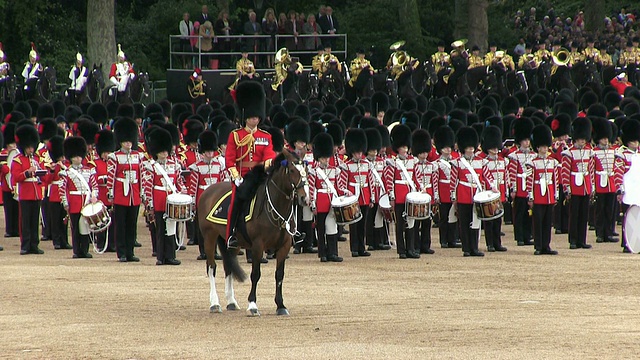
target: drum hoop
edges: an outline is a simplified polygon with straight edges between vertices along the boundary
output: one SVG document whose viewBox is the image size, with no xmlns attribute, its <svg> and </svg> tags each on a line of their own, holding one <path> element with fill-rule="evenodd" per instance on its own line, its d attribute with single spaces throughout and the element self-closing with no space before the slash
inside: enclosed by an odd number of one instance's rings
<svg viewBox="0 0 640 360">
<path fill-rule="evenodd" d="M 640 206 L 636 205 L 631 205 L 627 210 L 624 215 L 623 227 L 626 229 L 627 225 L 627 219 L 631 212 L 635 212 L 639 213 L 637 217 L 636 215 L 636 220 L 640 214 Z M 624 232 L 624 241 L 626 242 L 627 246 L 633 253 L 637 253 L 640 252 L 640 249 L 635 249 L 634 246 L 630 246 L 629 237 L 629 231 L 625 231 Z"/>
</svg>

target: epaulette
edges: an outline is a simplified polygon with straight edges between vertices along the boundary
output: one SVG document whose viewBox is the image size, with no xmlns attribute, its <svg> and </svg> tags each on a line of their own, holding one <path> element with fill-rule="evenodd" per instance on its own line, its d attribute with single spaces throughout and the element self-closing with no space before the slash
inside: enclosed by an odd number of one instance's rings
<svg viewBox="0 0 640 360">
<path fill-rule="evenodd" d="M 22 165 L 22 163 L 19 157 L 14 157 L 12 161 L 16 162 L 21 165 Z"/>
</svg>

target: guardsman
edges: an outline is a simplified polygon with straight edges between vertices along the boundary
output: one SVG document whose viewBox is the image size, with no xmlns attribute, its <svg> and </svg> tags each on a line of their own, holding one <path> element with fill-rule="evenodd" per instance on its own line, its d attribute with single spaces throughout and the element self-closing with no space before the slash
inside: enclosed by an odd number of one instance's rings
<svg viewBox="0 0 640 360">
<path fill-rule="evenodd" d="M 29 61 L 26 63 L 21 75 L 25 79 L 24 90 L 25 94 L 24 99 L 31 99 L 35 96 L 36 86 L 38 80 L 41 76 L 43 72 L 43 68 L 39 62 L 39 55 L 35 47 L 35 45 L 32 41 L 31 45 L 31 49 L 29 53 Z"/>
<path fill-rule="evenodd" d="M 394 157 L 387 158 L 383 174 L 386 190 L 389 195 L 390 204 L 395 212 L 396 218 L 395 228 L 396 234 L 397 252 L 400 259 L 405 259 L 409 258 L 416 259 L 420 257 L 419 253 L 415 252 L 414 233 L 413 228 L 415 224 L 415 219 L 405 217 L 405 205 L 407 194 L 416 191 L 413 172 L 417 161 L 409 152 L 412 144 L 411 131 L 407 125 L 401 124 L 393 127 L 390 134 L 392 146 L 392 150 L 398 155 Z"/>
<path fill-rule="evenodd" d="M 615 173 L 615 180 L 618 190 L 618 200 L 621 204 L 621 209 L 624 214 L 630 206 L 621 202 L 621 199 L 625 192 L 625 187 L 623 183 L 623 175 L 631 169 L 632 157 L 640 153 L 640 122 L 635 119 L 627 119 L 621 126 L 620 132 L 623 145 L 616 150 Z M 624 225 L 622 228 L 622 245 L 624 253 L 631 253 L 631 250 L 627 247 L 626 238 L 626 231 Z"/>
<path fill-rule="evenodd" d="M 472 53 L 469 58 L 469 69 L 472 69 L 476 67 L 481 67 L 485 66 L 483 58 L 480 54 L 480 48 L 476 45 L 474 45 L 471 50 Z"/>
<path fill-rule="evenodd" d="M 585 60 L 589 60 L 597 64 L 602 64 L 602 60 L 600 55 L 600 51 L 596 48 L 595 47 L 595 43 L 594 39 L 591 36 L 587 38 L 587 47 L 582 51 L 582 55 Z"/>
<path fill-rule="evenodd" d="M 436 74 L 450 66 L 450 59 L 449 55 L 445 50 L 445 44 L 442 40 L 438 42 L 437 51 L 431 57 L 431 61 L 435 68 Z"/>
<path fill-rule="evenodd" d="M 493 186 L 500 191 L 500 201 L 505 204 L 506 200 L 507 190 L 510 186 L 507 174 L 508 160 L 503 157 L 500 152 L 502 145 L 502 129 L 494 125 L 486 127 L 483 133 L 482 148 L 485 159 L 488 161 L 487 166 L 493 178 Z M 501 237 L 502 217 L 493 220 L 485 221 L 483 225 L 485 229 L 485 238 L 488 252 L 492 252 L 497 251 L 502 252 L 507 251 L 506 247 L 502 246 Z"/>
<path fill-rule="evenodd" d="M 79 105 L 82 98 L 81 94 L 84 92 L 86 83 L 87 83 L 89 73 L 87 69 L 84 65 L 84 61 L 82 55 L 78 52 L 76 55 L 76 61 L 75 65 L 71 69 L 69 75 L 69 79 L 71 82 L 68 92 L 72 104 Z"/>
<path fill-rule="evenodd" d="M 569 148 L 571 127 L 571 119 L 569 115 L 561 113 L 551 120 L 549 125 L 552 130 L 552 134 L 555 139 L 551 148 L 552 155 L 560 164 L 562 161 L 562 152 Z M 569 208 L 564 193 L 561 182 L 557 182 L 556 185 L 559 198 L 558 203 L 554 209 L 554 220 L 555 234 L 564 234 L 568 233 Z"/>
<path fill-rule="evenodd" d="M 478 134 L 473 128 L 466 126 L 459 129 L 456 135 L 458 148 L 463 155 L 451 162 L 451 197 L 457 208 L 460 238 L 462 243 L 463 256 L 481 257 L 485 255 L 478 250 L 480 221 L 474 213 L 474 195 L 485 189 L 490 189 L 494 192 L 498 192 L 487 166 L 488 161 L 475 154 L 479 143 Z"/>
<path fill-rule="evenodd" d="M 388 250 L 392 247 L 386 244 L 386 233 L 383 215 L 379 207 L 379 201 L 382 196 L 386 194 L 384 182 L 382 180 L 383 172 L 385 164 L 385 158 L 379 155 L 382 148 L 382 139 L 381 132 L 376 128 L 367 128 L 365 131 L 367 138 L 367 150 L 366 159 L 371 165 L 375 172 L 373 173 L 375 182 L 370 185 L 373 186 L 375 203 L 372 209 L 370 209 L 366 221 L 366 237 L 368 245 L 368 250 Z M 386 127 L 383 126 L 387 132 Z"/>
<path fill-rule="evenodd" d="M 459 157 L 459 153 L 454 151 L 455 139 L 455 135 L 452 129 L 448 126 L 440 126 L 434 133 L 434 144 L 439 155 L 437 162 L 439 167 L 438 182 L 438 191 L 440 198 L 439 208 L 440 220 L 438 225 L 439 237 L 441 248 L 453 248 L 460 247 L 457 242 L 458 237 L 457 232 L 457 219 L 455 216 L 455 210 L 451 196 L 451 162 Z"/>
<path fill-rule="evenodd" d="M 619 240 L 613 236 L 615 226 L 616 216 L 614 212 L 615 206 L 616 196 L 618 189 L 615 180 L 614 166 L 616 150 L 609 144 L 609 140 L 612 136 L 612 131 L 611 122 L 604 118 L 593 118 L 592 120 L 594 149 L 593 150 L 595 157 L 595 208 L 596 242 L 600 243 L 605 242 L 616 242 Z"/>
<path fill-rule="evenodd" d="M 25 124 L 18 127 L 15 131 L 16 142 L 19 153 L 13 159 L 11 166 L 11 179 L 20 204 L 19 208 L 20 220 L 21 255 L 32 254 L 43 254 L 44 250 L 38 249 L 39 241 L 38 230 L 40 214 L 40 204 L 44 196 L 44 186 L 41 177 L 46 174 L 43 164 L 35 151 L 39 141 L 39 137 L 36 128 L 28 124 Z"/>
<path fill-rule="evenodd" d="M 149 129 L 147 136 L 148 144 L 148 151 L 153 160 L 145 161 L 142 166 L 143 198 L 148 211 L 154 214 L 154 222 L 156 229 L 156 265 L 180 265 L 180 261 L 176 259 L 176 232 L 177 222 L 165 217 L 168 195 L 179 193 L 187 193 L 181 173 L 182 165 L 170 156 L 172 149 L 172 138 L 170 133 L 163 128 L 156 126 Z"/>
<path fill-rule="evenodd" d="M 120 149 L 109 155 L 107 165 L 108 176 L 107 181 L 108 195 L 113 204 L 113 220 L 117 224 L 114 238 L 116 243 L 118 260 L 122 262 L 139 262 L 139 258 L 134 255 L 134 245 L 137 239 L 137 221 L 141 199 L 141 164 L 145 156 L 134 148 L 138 143 L 138 127 L 134 120 L 127 118 L 121 118 L 113 124 L 114 134 Z"/>
<path fill-rule="evenodd" d="M 357 49 L 356 52 L 356 58 L 351 61 L 350 67 L 350 71 L 351 77 L 348 83 L 352 88 L 356 89 L 356 92 L 360 95 L 371 77 L 372 77 L 375 71 L 369 60 L 365 59 L 365 53 L 363 49 Z"/>
<path fill-rule="evenodd" d="M 314 162 L 309 171 L 309 186 L 310 206 L 312 211 L 316 218 L 316 229 L 318 233 L 318 255 L 321 262 L 342 262 L 343 258 L 338 256 L 338 228 L 334 213 L 331 206 L 332 199 L 343 194 L 347 184 L 340 184 L 339 182 L 342 169 L 330 163 L 330 159 L 333 155 L 334 146 L 332 136 L 326 133 L 320 133 L 313 139 L 313 146 Z"/>
<path fill-rule="evenodd" d="M 531 119 L 523 117 L 512 122 L 512 134 L 518 147 L 508 155 L 509 161 L 507 172 L 509 178 L 511 199 L 513 202 L 513 218 L 514 236 L 518 246 L 533 245 L 532 238 L 532 224 L 529 212 L 527 187 L 526 180 L 528 176 L 530 161 L 537 155 L 531 151 L 530 142 L 531 132 L 534 126 Z"/>
<path fill-rule="evenodd" d="M 89 225 L 85 219 L 81 216 L 81 211 L 84 206 L 88 204 L 97 202 L 98 190 L 95 174 L 95 168 L 91 166 L 83 165 L 83 160 L 86 156 L 87 150 L 87 145 L 82 137 L 73 136 L 65 139 L 63 145 L 65 158 L 70 162 L 66 169 L 60 171 L 60 175 L 62 182 L 59 189 L 62 206 L 69 215 L 71 224 L 72 236 L 73 258 L 93 258 L 89 251 Z"/>
<path fill-rule="evenodd" d="M 5 218 L 5 229 L 4 238 L 19 237 L 19 205 L 14 196 L 14 188 L 11 179 L 11 161 L 19 152 L 16 145 L 15 134 L 16 123 L 6 123 L 2 127 L 3 142 L 5 146 L 0 154 L 2 155 L 1 168 L 1 183 L 3 198 L 3 206 Z"/>
<path fill-rule="evenodd" d="M 553 208 L 557 202 L 559 197 L 557 184 L 560 178 L 559 173 L 559 162 L 551 155 L 550 150 L 552 142 L 552 133 L 550 128 L 545 125 L 538 125 L 532 131 L 531 141 L 533 147 L 537 152 L 535 157 L 531 161 L 529 166 L 532 170 L 528 179 L 529 203 L 532 207 L 534 229 L 535 255 L 557 255 L 557 251 L 551 249 L 550 244 L 551 240 L 552 222 L 552 216 Z"/>
<path fill-rule="evenodd" d="M 431 201 L 429 207 L 436 206 L 439 202 L 438 184 L 439 166 L 437 162 L 430 162 L 427 158 L 431 152 L 432 146 L 431 138 L 427 130 L 420 129 L 413 132 L 412 137 L 412 153 L 417 160 L 414 166 L 414 178 L 417 192 L 429 194 Z M 423 254 L 434 254 L 434 251 L 431 247 L 431 217 L 424 220 L 417 220 L 414 229 L 414 239 L 415 237 L 414 251 Z"/>
<path fill-rule="evenodd" d="M 126 60 L 125 53 L 122 51 L 120 43 L 118 45 L 117 62 L 112 64 L 110 69 L 109 80 L 113 87 L 109 90 L 111 96 L 117 96 L 112 92 L 115 87 L 115 91 L 120 95 L 124 94 L 130 81 L 132 81 L 135 77 L 135 72 L 131 63 Z"/>
<path fill-rule="evenodd" d="M 200 160 L 202 156 L 198 149 L 198 142 L 199 136 L 204 130 L 204 125 L 199 119 L 187 119 L 182 125 L 182 138 L 185 148 L 178 152 L 179 162 L 184 169 L 189 169 L 192 165 Z M 188 239 L 188 245 L 196 245 L 198 240 L 195 233 L 195 221 L 189 221 L 186 223 Z M 186 174 L 184 177 L 185 184 L 190 184 L 190 174 Z"/>
<path fill-rule="evenodd" d="M 113 132 L 104 128 L 98 132 L 95 137 L 95 148 L 96 156 L 94 160 L 96 175 L 96 180 L 98 188 L 98 200 L 102 202 L 109 210 L 112 210 L 112 203 L 108 196 L 108 186 L 107 188 L 108 171 L 107 166 L 109 155 L 116 150 L 115 138 Z M 104 231 L 97 234 L 97 243 L 99 251 L 112 252 L 116 252 L 116 245 L 114 240 L 115 232 L 115 222 L 112 221 L 107 231 Z"/>
<path fill-rule="evenodd" d="M 225 175 L 223 157 L 216 156 L 217 142 L 217 136 L 213 131 L 207 130 L 199 134 L 198 139 L 198 150 L 201 156 L 195 163 L 191 164 L 188 168 L 191 172 L 189 179 L 189 194 L 192 198 L 196 210 L 198 207 L 199 199 L 202 194 L 209 186 L 226 180 Z M 204 249 L 204 240 L 199 228 L 197 213 L 195 219 L 195 235 L 200 253 L 197 260 L 206 260 L 206 255 Z"/>
<path fill-rule="evenodd" d="M 576 118 L 572 124 L 572 131 L 573 145 L 567 150 L 563 151 L 561 178 L 562 184 L 567 197 L 570 201 L 569 235 L 570 249 L 576 249 L 581 248 L 588 249 L 592 246 L 586 243 L 587 239 L 587 232 L 588 208 L 590 199 L 593 195 L 595 186 L 594 179 L 594 172 L 595 164 L 594 153 L 588 142 L 590 140 L 592 128 L 591 121 L 587 118 Z"/>
<path fill-rule="evenodd" d="M 62 204 L 62 200 L 59 189 L 63 181 L 59 174 L 64 171 L 69 164 L 64 158 L 64 150 L 63 146 L 64 138 L 61 136 L 53 136 L 47 143 L 47 147 L 51 158 L 53 162 L 46 179 L 49 196 L 49 210 L 50 218 L 51 238 L 55 249 L 72 249 L 72 247 L 68 242 L 68 230 L 67 232 L 68 215 Z"/>
<path fill-rule="evenodd" d="M 261 84 L 254 81 L 247 81 L 239 84 L 236 90 L 236 103 L 241 117 L 244 121 L 244 127 L 231 132 L 227 141 L 227 147 L 225 153 L 225 166 L 232 182 L 232 198 L 229 213 L 227 232 L 227 247 L 232 248 L 237 248 L 238 244 L 235 231 L 237 221 L 240 216 L 240 210 L 233 210 L 245 208 L 242 204 L 236 203 L 235 195 L 237 187 L 241 185 L 246 174 L 257 165 L 262 164 L 266 167 L 270 166 L 275 155 L 270 133 L 258 128 L 260 121 L 265 118 L 265 107 L 266 95 Z"/>
</svg>

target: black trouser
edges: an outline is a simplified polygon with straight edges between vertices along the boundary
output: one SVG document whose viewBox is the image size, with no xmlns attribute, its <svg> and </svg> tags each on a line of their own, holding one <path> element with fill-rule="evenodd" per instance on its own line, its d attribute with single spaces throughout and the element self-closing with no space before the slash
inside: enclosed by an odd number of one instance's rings
<svg viewBox="0 0 640 360">
<path fill-rule="evenodd" d="M 414 224 L 414 249 L 416 252 L 420 252 L 424 253 L 431 248 L 431 218 L 423 220 L 416 220 Z"/>
<path fill-rule="evenodd" d="M 503 203 L 504 209 L 504 216 L 503 216 L 505 225 L 506 224 L 512 224 L 513 218 L 512 205 L 510 201 L 506 201 L 508 202 Z"/>
<path fill-rule="evenodd" d="M 562 190 L 563 189 L 559 189 L 559 198 L 557 206 L 555 206 L 554 211 L 554 226 L 556 230 L 560 230 L 563 233 L 567 233 L 569 226 L 569 205 L 565 204 L 566 196 Z"/>
<path fill-rule="evenodd" d="M 502 217 L 496 219 L 487 221 L 484 220 L 482 224 L 485 230 L 485 234 L 486 246 L 489 247 L 498 248 L 502 247 L 501 239 L 501 235 Z"/>
<path fill-rule="evenodd" d="M 382 239 L 379 235 L 379 232 L 374 227 L 375 218 L 377 213 L 378 208 L 379 204 L 375 204 L 372 208 L 369 209 L 366 219 L 364 219 L 366 222 L 366 239 L 367 245 L 374 247 L 378 247 L 378 246 L 382 245 Z"/>
<path fill-rule="evenodd" d="M 534 204 L 533 206 L 534 240 L 534 249 L 541 251 L 550 250 L 551 234 L 553 211 L 554 205 L 542 205 Z"/>
<path fill-rule="evenodd" d="M 115 221 L 113 218 L 107 230 L 103 231 L 99 233 L 95 234 L 96 238 L 97 245 L 100 250 L 104 250 L 106 246 L 107 251 L 114 252 L 116 247 L 115 246 L 114 238 L 115 232 Z M 112 206 L 107 206 L 108 210 L 111 210 Z"/>
<path fill-rule="evenodd" d="M 199 254 L 201 255 L 205 255 L 204 244 L 204 239 L 199 227 L 199 222 L 197 214 L 196 214 L 193 222 L 194 232 L 195 233 L 194 237 L 197 241 L 199 249 Z M 217 242 L 218 241 L 214 242 L 214 246 L 217 246 Z"/>
<path fill-rule="evenodd" d="M 615 225 L 615 215 L 614 211 L 616 199 L 616 193 L 600 193 L 596 195 L 596 215 L 595 220 L 596 232 L 596 236 L 601 238 L 606 241 L 608 238 L 613 237 L 613 228 Z"/>
<path fill-rule="evenodd" d="M 513 205 L 514 221 L 513 219 L 514 233 L 514 237 L 517 242 L 525 242 L 530 240 L 532 236 L 532 231 L 531 227 L 532 223 L 531 219 L 529 215 L 529 210 L 528 199 L 525 197 L 516 197 L 514 200 Z"/>
<path fill-rule="evenodd" d="M 39 241 L 38 230 L 40 206 L 40 200 L 19 200 L 20 216 L 20 227 L 21 249 L 23 251 L 34 251 L 38 249 Z"/>
<path fill-rule="evenodd" d="M 621 245 L 623 248 L 627 247 L 626 235 L 625 226 L 625 221 L 627 210 L 628 210 L 630 206 L 626 204 L 622 203 L 620 207 L 623 214 L 622 232 L 621 233 L 622 238 Z"/>
<path fill-rule="evenodd" d="M 469 253 L 478 251 L 479 231 L 478 229 L 472 229 L 471 226 L 473 219 L 474 204 L 461 204 L 457 203 L 458 219 L 460 239 L 462 243 L 462 248 L 463 252 Z"/>
<path fill-rule="evenodd" d="M 198 239 L 196 235 L 195 228 L 195 221 L 188 221 L 184 223 L 186 227 L 187 238 L 190 242 L 192 239 L 195 244 L 198 244 Z"/>
<path fill-rule="evenodd" d="M 19 203 L 13 197 L 13 193 L 10 191 L 3 191 L 3 204 L 5 216 L 5 233 L 11 236 L 19 236 Z"/>
<path fill-rule="evenodd" d="M 158 261 L 163 261 L 176 258 L 176 244 L 175 235 L 166 235 L 166 222 L 164 218 L 164 212 L 154 211 L 155 218 L 156 238 L 156 257 Z"/>
<path fill-rule="evenodd" d="M 448 223 L 449 213 L 453 203 L 441 203 L 439 206 L 440 221 L 439 226 L 439 239 L 441 246 L 447 245 L 451 247 L 455 246 L 457 238 L 457 223 Z"/>
<path fill-rule="evenodd" d="M 570 201 L 569 239 L 570 244 L 575 245 L 581 245 L 586 244 L 587 236 L 588 207 L 589 203 L 589 195 L 581 196 L 583 195 L 572 195 Z"/>
<path fill-rule="evenodd" d="M 412 251 L 414 248 L 414 231 L 411 229 L 407 229 L 407 224 L 406 219 L 402 216 L 405 211 L 405 204 L 404 203 L 400 204 L 395 204 L 394 210 L 396 215 L 396 232 L 397 254 L 405 254 L 409 251 Z"/>
<path fill-rule="evenodd" d="M 318 249 L 318 257 L 336 256 L 338 255 L 337 248 L 337 240 L 338 234 L 330 235 L 326 235 L 326 219 L 329 213 L 317 213 L 316 218 L 316 225 Z"/>
<path fill-rule="evenodd" d="M 42 238 L 44 239 L 51 240 L 52 236 L 51 235 L 51 231 L 50 227 L 51 225 L 50 221 L 49 202 L 49 198 L 48 196 L 43 199 L 41 206 L 42 220 Z"/>
<path fill-rule="evenodd" d="M 61 202 L 53 202 L 49 201 L 50 224 L 51 234 L 51 239 L 53 243 L 54 247 L 66 247 L 68 244 L 68 238 L 67 227 L 65 222 L 65 218 L 67 214 L 63 207 Z"/>
<path fill-rule="evenodd" d="M 73 254 L 83 258 L 87 254 L 89 250 L 89 235 L 84 235 L 80 234 L 80 228 L 79 224 L 81 217 L 81 213 L 76 213 L 74 214 L 70 214 L 71 227 L 72 231 L 72 238 Z"/>
<path fill-rule="evenodd" d="M 361 220 L 354 224 L 349 225 L 349 234 L 350 246 L 351 252 L 356 252 L 361 253 L 366 250 L 365 243 L 365 236 L 366 222 L 368 215 L 369 205 L 361 205 L 360 208 L 362 216 Z"/>
<path fill-rule="evenodd" d="M 117 251 L 118 258 L 125 257 L 128 259 L 134 257 L 134 246 L 137 236 L 137 220 L 139 209 L 139 205 L 133 206 L 114 205 L 114 220 L 116 224 L 115 227 L 115 239 Z"/>
</svg>

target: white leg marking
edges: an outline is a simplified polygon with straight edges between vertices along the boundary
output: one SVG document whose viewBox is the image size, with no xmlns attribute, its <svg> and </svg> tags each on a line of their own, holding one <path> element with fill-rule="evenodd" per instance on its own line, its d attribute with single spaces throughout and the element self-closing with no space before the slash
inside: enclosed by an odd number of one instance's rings
<svg viewBox="0 0 640 360">
<path fill-rule="evenodd" d="M 221 311 L 215 283 L 215 278 L 213 274 L 213 270 L 210 266 L 208 270 L 208 275 L 210 283 L 210 311 L 213 312 L 219 312 Z"/>
<path fill-rule="evenodd" d="M 235 294 L 233 284 L 233 278 L 230 274 L 225 277 L 225 294 L 227 302 L 228 308 L 231 304 L 234 308 L 239 309 L 239 307 L 235 298 Z"/>
</svg>

